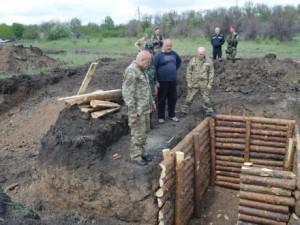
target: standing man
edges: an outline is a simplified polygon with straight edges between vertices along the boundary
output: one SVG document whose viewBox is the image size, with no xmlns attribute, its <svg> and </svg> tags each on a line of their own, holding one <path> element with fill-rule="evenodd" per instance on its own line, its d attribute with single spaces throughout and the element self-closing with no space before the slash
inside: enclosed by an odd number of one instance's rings
<svg viewBox="0 0 300 225">
<path fill-rule="evenodd" d="M 218 27 L 215 28 L 215 33 L 212 37 L 211 40 L 211 44 L 213 48 L 213 58 L 214 60 L 218 58 L 221 62 L 222 58 L 222 45 L 224 44 L 225 40 L 223 35 L 221 34 L 220 33 L 220 28 Z"/>
<path fill-rule="evenodd" d="M 226 48 L 227 59 L 232 60 L 233 64 L 235 62 L 235 58 L 237 51 L 238 39 L 238 35 L 233 26 L 231 26 L 230 29 L 230 33 L 227 39 L 227 50 Z"/>
<path fill-rule="evenodd" d="M 186 79 L 188 88 L 187 89 L 187 95 L 184 104 L 180 113 L 181 118 L 182 117 L 186 116 L 189 109 L 195 97 L 198 93 L 201 95 L 203 102 L 203 106 L 206 112 L 207 116 L 214 116 L 215 114 L 213 110 L 209 96 L 209 92 L 212 86 L 214 75 L 214 68 L 212 63 L 206 56 L 204 47 L 199 47 L 197 51 L 197 56 L 192 58 L 189 63 L 187 68 Z"/>
<path fill-rule="evenodd" d="M 146 74 L 145 75 L 145 70 L 149 65 L 151 59 L 151 55 L 148 51 L 142 50 L 137 56 L 135 61 L 132 62 L 126 69 L 124 73 L 122 88 L 122 92 L 123 98 L 128 108 L 128 123 L 131 130 L 131 137 L 130 156 L 132 161 L 141 166 L 146 166 L 152 159 L 151 155 L 145 155 L 145 147 L 147 136 L 147 132 L 149 131 L 149 127 L 150 113 L 153 109 L 154 104 L 152 99 L 150 87 L 148 78 Z"/>
<path fill-rule="evenodd" d="M 163 37 L 161 33 L 160 34 L 160 29 L 157 25 L 157 27 L 155 27 L 153 37 L 152 35 L 151 41 L 152 39 L 152 45 L 153 43 L 155 53 L 160 52 L 163 45 Z"/>
<path fill-rule="evenodd" d="M 135 47 L 138 48 L 139 51 L 143 50 L 146 42 L 147 42 L 148 34 L 146 33 L 144 33 L 143 37 L 139 39 L 135 42 Z"/>
<path fill-rule="evenodd" d="M 175 114 L 175 110 L 177 99 L 177 88 L 176 90 L 177 82 L 177 70 L 181 64 L 181 59 L 176 52 L 172 50 L 172 43 L 170 39 L 166 39 L 163 43 L 162 52 L 155 55 L 154 62 L 155 67 L 157 75 L 157 79 L 159 83 L 158 100 L 158 123 L 165 123 L 165 110 L 166 100 L 168 103 L 168 113 L 169 119 L 177 122 L 179 121 Z"/>
</svg>

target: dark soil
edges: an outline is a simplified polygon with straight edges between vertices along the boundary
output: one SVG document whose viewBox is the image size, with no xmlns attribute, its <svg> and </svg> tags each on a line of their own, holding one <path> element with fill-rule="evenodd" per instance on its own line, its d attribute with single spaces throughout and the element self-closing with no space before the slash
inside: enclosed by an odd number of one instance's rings
<svg viewBox="0 0 300 225">
<path fill-rule="evenodd" d="M 24 85 L 21 90 L 16 77 L 16 88 L 10 88 L 6 85 L 0 85 L 0 93 L 7 92 L 0 97 L 7 102 L 15 99 L 19 104 L 10 104 L 2 112 L 0 122 L 1 131 L 0 144 L 0 185 L 6 187 L 13 183 L 18 183 L 19 187 L 9 192 L 11 197 L 33 207 L 37 206 L 36 202 L 40 202 L 36 195 L 37 189 L 46 191 L 41 193 L 46 199 L 54 201 L 42 202 L 38 212 L 44 224 L 63 224 L 64 218 L 70 222 L 71 218 L 57 212 L 57 207 L 67 208 L 71 211 L 79 211 L 87 217 L 82 218 L 88 225 L 92 220 L 89 214 L 100 214 L 110 216 L 123 221 L 140 224 L 155 213 L 153 191 L 158 186 L 152 181 L 157 179 L 157 163 L 159 162 L 161 149 L 177 142 L 203 118 L 203 112 L 200 97 L 194 102 L 190 115 L 179 123 L 169 122 L 150 132 L 147 149 L 156 156 L 155 162 L 148 167 L 142 169 L 131 164 L 128 160 L 128 154 L 129 138 L 124 109 L 103 119 L 93 120 L 82 113 L 75 107 L 66 108 L 61 102 L 57 102 L 56 98 L 60 96 L 68 96 L 76 93 L 84 76 L 87 65 L 68 74 L 68 72 L 58 72 L 58 82 L 48 82 L 38 81 L 45 79 L 48 75 L 37 77 L 35 83 L 41 82 L 39 86 Z M 299 122 L 300 117 L 299 82 L 299 69 L 300 65 L 290 60 L 262 59 L 246 59 L 238 61 L 234 64 L 230 62 L 216 62 L 215 67 L 216 76 L 211 97 L 217 112 L 241 115 L 249 115 L 295 119 Z M 121 87 L 123 71 L 132 60 L 132 56 L 117 60 L 106 59 L 99 64 L 88 91 L 93 91 L 97 89 L 113 89 Z M 210 212 L 204 211 L 202 219 L 194 221 L 192 225 L 201 224 L 218 224 L 218 219 L 228 216 L 231 222 L 235 220 L 234 215 L 237 215 L 237 208 L 230 208 L 225 205 L 235 205 L 236 199 L 231 198 L 232 194 L 222 189 L 217 189 L 208 191 L 206 207 L 211 205 L 209 199 L 222 202 L 222 197 L 225 197 L 224 205 L 210 207 Z M 186 86 L 184 78 L 187 63 L 190 57 L 183 57 L 183 67 L 179 70 L 178 92 L 180 96 L 177 107 L 179 111 L 186 92 Z M 112 155 L 116 153 L 121 155 L 121 160 L 112 160 Z M 215 220 L 210 217 L 210 213 L 222 215 Z M 229 211 L 217 213 L 222 207 Z M 43 136 L 43 148 L 39 143 Z M 49 188 L 49 184 L 54 184 L 53 189 Z M 115 220 L 110 224 L 119 224 Z M 101 186 L 94 186 L 97 182 Z M 61 222 L 54 222 L 56 218 Z M 39 148 L 41 153 L 38 158 Z M 60 195 L 56 193 L 65 193 Z"/>
</svg>

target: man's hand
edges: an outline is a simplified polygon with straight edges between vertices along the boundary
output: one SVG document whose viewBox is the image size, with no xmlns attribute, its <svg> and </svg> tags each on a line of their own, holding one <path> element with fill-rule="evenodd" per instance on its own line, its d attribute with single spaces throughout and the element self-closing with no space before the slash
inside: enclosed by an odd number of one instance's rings
<svg viewBox="0 0 300 225">
<path fill-rule="evenodd" d="M 154 87 L 155 96 L 156 95 L 157 95 L 159 91 L 160 85 L 159 83 L 156 83 Z"/>
<path fill-rule="evenodd" d="M 151 112 L 155 112 L 157 109 L 155 102 L 153 101 L 151 105 Z"/>
<path fill-rule="evenodd" d="M 212 86 L 209 84 L 208 86 L 207 84 L 207 89 L 210 90 L 211 90 Z"/>
</svg>

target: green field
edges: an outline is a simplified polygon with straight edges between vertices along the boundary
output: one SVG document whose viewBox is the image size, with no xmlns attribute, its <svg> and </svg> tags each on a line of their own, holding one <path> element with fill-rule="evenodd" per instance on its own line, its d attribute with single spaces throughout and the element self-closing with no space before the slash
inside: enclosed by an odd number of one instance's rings
<svg viewBox="0 0 300 225">
<path fill-rule="evenodd" d="M 125 55 L 134 55 L 137 51 L 134 45 L 136 38 L 82 38 L 78 39 L 65 39 L 54 41 L 45 41 L 41 40 L 37 41 L 22 40 L 17 43 L 20 44 L 36 46 L 42 49 L 59 49 L 66 50 L 66 53 L 60 54 L 48 54 L 49 56 L 60 60 L 64 62 L 68 65 L 80 65 L 97 59 L 106 57 L 113 58 L 119 58 Z M 237 57 L 260 57 L 265 55 L 268 53 L 273 53 L 277 54 L 278 58 L 287 58 L 300 59 L 300 36 L 298 36 L 289 42 L 281 42 L 274 40 L 240 41 L 238 47 L 238 52 Z M 211 56 L 211 48 L 209 40 L 202 38 L 181 38 L 173 40 L 173 48 L 181 55 L 190 55 L 195 54 L 197 47 L 202 46 L 207 47 L 207 53 Z"/>
</svg>

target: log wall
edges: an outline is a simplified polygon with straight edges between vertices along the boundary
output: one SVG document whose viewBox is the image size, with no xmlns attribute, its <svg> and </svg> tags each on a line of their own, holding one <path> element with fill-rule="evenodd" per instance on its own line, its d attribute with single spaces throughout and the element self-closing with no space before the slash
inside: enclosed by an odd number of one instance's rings
<svg viewBox="0 0 300 225">
<path fill-rule="evenodd" d="M 292 170 L 293 166 L 293 160 L 294 156 L 293 149 L 291 145 L 292 141 L 293 131 L 295 124 L 295 120 L 267 119 L 269 118 L 217 115 L 215 121 L 215 127 L 211 129 L 215 129 L 215 157 L 216 161 L 215 168 L 216 172 L 215 179 L 215 183 L 220 186 L 236 189 L 240 189 L 240 170 L 244 162 L 250 162 L 259 167 L 283 170 Z"/>
<path fill-rule="evenodd" d="M 238 224 L 256 224 L 285 225 L 288 223 L 290 216 L 290 211 L 295 205 L 295 199 L 292 194 L 296 187 L 296 176 L 293 172 L 248 166 L 244 165 L 241 169 L 240 182 L 240 199 L 238 211 L 239 211 L 238 220 Z"/>
</svg>

